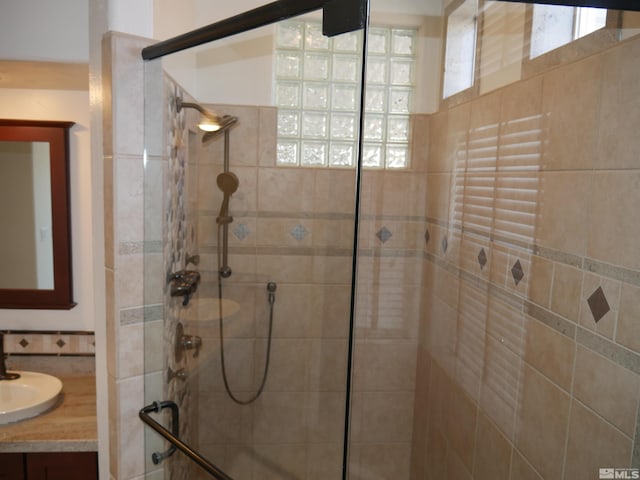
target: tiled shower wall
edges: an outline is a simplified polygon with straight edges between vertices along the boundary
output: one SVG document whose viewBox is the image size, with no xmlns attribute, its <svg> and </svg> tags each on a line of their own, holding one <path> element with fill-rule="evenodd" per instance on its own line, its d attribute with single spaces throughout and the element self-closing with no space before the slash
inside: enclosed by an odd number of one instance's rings
<svg viewBox="0 0 640 480">
<path fill-rule="evenodd" d="M 227 333 L 231 344 L 254 348 L 254 361 L 229 361 L 231 381 L 239 396 L 248 392 L 248 382 L 261 373 L 266 335 L 264 285 L 269 279 L 278 282 L 271 370 L 262 402 L 241 411 L 227 400 L 220 385 L 216 328 L 211 321 L 198 327 L 189 324 L 187 309 L 177 308 L 189 334 L 202 334 L 206 347 L 198 358 L 185 358 L 191 384 L 203 393 L 189 402 L 205 414 L 191 419 L 190 430 L 213 461 L 243 478 L 281 478 L 282 468 L 304 478 L 338 478 L 341 468 L 350 284 L 352 263 L 354 171 L 344 169 L 304 169 L 275 167 L 275 110 L 269 107 L 216 106 L 221 113 L 239 115 L 240 123 L 231 132 L 231 168 L 240 178 L 240 188 L 232 198 L 231 264 L 235 272 L 225 292 L 242 301 L 245 311 Z M 162 241 L 171 201 L 168 162 L 171 155 L 169 132 L 173 121 L 167 101 L 157 102 L 173 91 L 173 83 L 162 76 L 160 62 L 143 63 L 138 52 L 149 40 L 113 33 L 104 42 L 105 213 L 110 431 L 110 469 L 113 479 L 132 479 L 156 469 L 148 478 L 163 478 L 162 466 L 151 466 L 148 453 L 165 449 L 158 435 L 146 430 L 147 452 L 143 448 L 144 429 L 136 414 L 142 405 L 164 396 L 166 366 L 178 367 L 162 351 L 172 351 L 174 330 L 164 325 L 163 293 L 166 289 L 165 249 L 175 245 Z M 423 189 L 414 171 L 394 172 L 372 171 L 364 173 L 358 308 L 356 337 L 351 472 L 357 478 L 368 478 L 376 471 L 408 476 L 414 379 L 421 250 L 425 227 Z M 201 150 L 203 158 L 189 158 L 185 181 L 191 196 L 182 196 L 183 206 L 197 202 L 195 217 L 188 213 L 200 251 L 186 251 L 192 247 L 191 229 L 186 227 L 176 266 L 181 266 L 187 254 L 200 254 L 203 281 L 194 300 L 214 297 L 215 221 L 222 198 L 214 183 L 223 158 L 220 140 Z M 246 444 L 249 436 L 260 461 L 248 468 Z M 180 141 L 200 143 L 186 134 Z M 252 357 L 238 349 L 239 360 Z M 150 94 L 146 107 L 140 92 Z M 143 130 L 145 112 L 151 120 Z"/>
<path fill-rule="evenodd" d="M 638 253 L 640 189 L 640 146 L 637 133 L 640 91 L 640 41 L 636 39 L 550 70 L 422 119 L 429 128 L 415 138 L 422 143 L 427 165 L 427 220 L 423 265 L 422 310 L 418 355 L 411 479 L 469 478 L 554 479 L 598 478 L 598 467 L 640 467 L 640 434 L 637 423 L 640 377 L 640 257 Z"/>
<path fill-rule="evenodd" d="M 192 391 L 199 391 L 198 444 L 206 456 L 237 478 L 339 478 L 342 467 L 342 456 L 354 221 L 355 172 L 350 169 L 283 168 L 275 166 L 276 114 L 275 108 L 216 105 L 218 113 L 236 115 L 240 123 L 230 131 L 230 170 L 238 176 L 241 185 L 231 198 L 230 209 L 234 219 L 229 231 L 231 278 L 223 283 L 223 296 L 239 303 L 240 311 L 225 320 L 225 355 L 231 388 L 239 398 L 248 398 L 260 382 L 265 360 L 268 315 L 266 281 L 277 281 L 270 369 L 264 393 L 253 405 L 239 406 L 231 402 L 224 391 L 220 373 L 218 324 L 215 311 L 207 310 L 206 302 L 217 298 L 217 216 L 223 197 L 216 185 L 216 176 L 222 171 L 223 145 L 221 138 L 201 147 L 201 135 L 193 134 L 187 175 L 187 201 L 197 210 L 196 233 L 202 283 L 193 302 L 182 311 L 182 320 L 189 332 L 203 337 L 203 353 L 193 365 Z M 361 276 L 363 309 L 358 318 L 354 381 L 354 420 L 352 437 L 356 443 L 350 460 L 353 478 L 365 478 L 375 469 L 391 467 L 408 475 L 413 408 L 420 267 L 416 260 L 424 228 L 424 218 L 407 197 L 407 190 L 419 194 L 413 174 L 377 171 L 368 173 L 361 237 L 364 246 Z"/>
<path fill-rule="evenodd" d="M 265 364 L 269 313 L 266 286 L 267 282 L 277 282 L 269 373 L 264 392 L 254 404 L 237 406 L 227 397 L 221 378 L 218 325 L 215 313 L 199 312 L 206 320 L 197 329 L 206 345 L 206 365 L 199 374 L 200 446 L 233 477 L 250 479 L 334 477 L 341 468 L 352 242 L 353 233 L 354 173 L 345 171 L 334 173 L 320 170 L 275 167 L 276 109 L 269 107 L 244 107 L 219 105 L 215 107 L 218 112 L 238 116 L 239 122 L 230 132 L 230 170 L 239 177 L 239 189 L 231 196 L 230 213 L 235 218 L 229 229 L 229 262 L 234 274 L 223 282 L 223 296 L 240 304 L 239 312 L 225 319 L 225 357 L 230 386 L 234 394 L 241 399 L 250 398 L 260 382 Z M 203 279 L 199 300 L 217 298 L 217 217 L 223 197 L 216 184 L 216 177 L 222 171 L 223 141 L 219 139 L 205 145 L 198 158 L 197 172 L 198 223 L 197 234 Z"/>
</svg>

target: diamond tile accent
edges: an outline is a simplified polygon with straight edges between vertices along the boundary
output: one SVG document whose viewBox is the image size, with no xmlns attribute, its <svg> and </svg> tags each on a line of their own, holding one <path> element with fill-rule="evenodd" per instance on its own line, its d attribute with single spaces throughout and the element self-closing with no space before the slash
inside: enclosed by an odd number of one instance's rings
<svg viewBox="0 0 640 480">
<path fill-rule="evenodd" d="M 303 225 L 297 224 L 290 231 L 291 236 L 297 240 L 300 241 L 305 237 L 307 236 L 309 232 Z"/>
<path fill-rule="evenodd" d="M 56 343 L 57 346 L 58 344 L 58 347 L 62 348 L 66 345 L 66 341 L 65 343 L 62 339 L 59 339 Z"/>
<path fill-rule="evenodd" d="M 18 343 L 24 348 L 26 348 L 29 344 L 29 342 L 25 339 L 24 338 Z"/>
<path fill-rule="evenodd" d="M 391 238 L 393 234 L 390 230 L 388 230 L 386 226 L 383 226 L 376 234 L 377 238 L 383 243 L 385 243 Z"/>
<path fill-rule="evenodd" d="M 430 234 L 428 229 L 426 229 L 424 237 L 425 239 L 425 243 L 428 244 L 430 239 Z"/>
<path fill-rule="evenodd" d="M 522 267 L 522 266 L 519 260 L 517 260 L 515 264 L 513 266 L 511 270 L 512 275 L 514 279 L 515 285 L 517 286 L 524 277 L 524 273 Z"/>
<path fill-rule="evenodd" d="M 236 237 L 240 240 L 243 240 L 249 235 L 250 231 L 247 225 L 243 223 L 239 223 L 234 229 L 233 232 Z"/>
<path fill-rule="evenodd" d="M 481 269 L 482 271 L 486 264 L 488 259 L 484 248 L 482 248 L 479 253 L 477 258 Z"/>
<path fill-rule="evenodd" d="M 446 254 L 448 247 L 448 239 L 446 235 L 445 235 L 442 240 L 441 244 L 443 252 L 445 252 Z"/>
<path fill-rule="evenodd" d="M 610 307 L 607 300 L 602 287 L 598 287 L 591 295 L 587 300 L 589 306 L 592 314 L 596 323 L 600 320 L 610 311 Z"/>
</svg>

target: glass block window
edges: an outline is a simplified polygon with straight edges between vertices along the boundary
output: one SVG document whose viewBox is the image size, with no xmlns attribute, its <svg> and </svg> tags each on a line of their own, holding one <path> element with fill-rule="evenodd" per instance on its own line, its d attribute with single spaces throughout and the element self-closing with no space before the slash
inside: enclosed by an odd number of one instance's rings
<svg viewBox="0 0 640 480">
<path fill-rule="evenodd" d="M 321 23 L 289 21 L 278 24 L 276 33 L 275 82 L 275 102 L 278 108 L 278 133 L 277 164 L 287 166 L 340 167 L 354 167 L 356 162 L 359 121 L 362 32 L 352 32 L 331 38 L 323 37 Z M 409 163 L 409 118 L 414 90 L 416 31 L 409 29 L 375 28 L 370 31 L 369 41 L 364 138 L 364 166 L 378 168 L 406 168 Z"/>
</svg>

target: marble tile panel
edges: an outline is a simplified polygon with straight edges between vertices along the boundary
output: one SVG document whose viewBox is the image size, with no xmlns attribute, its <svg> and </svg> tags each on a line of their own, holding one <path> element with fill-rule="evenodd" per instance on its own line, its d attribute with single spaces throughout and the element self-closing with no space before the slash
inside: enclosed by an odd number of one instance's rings
<svg viewBox="0 0 640 480">
<path fill-rule="evenodd" d="M 427 178 L 427 183 L 426 188 L 427 192 L 426 207 L 426 215 L 431 218 L 445 221 L 448 217 L 451 198 L 450 199 L 451 188 L 450 190 L 451 175 L 446 173 L 439 173 L 437 174 L 430 174 Z"/>
<path fill-rule="evenodd" d="M 640 269 L 640 255 L 637 248 L 637 239 L 640 235 L 640 222 L 634 221 L 638 214 L 637 206 L 640 201 L 640 172 L 633 170 L 617 172 L 602 172 L 594 174 L 593 181 L 589 197 L 589 212 L 587 233 L 588 239 L 587 254 L 590 258 L 636 270 Z"/>
<path fill-rule="evenodd" d="M 305 401 L 305 393 L 297 392 L 265 392 L 258 400 L 254 407 L 254 415 L 253 438 L 256 444 L 284 444 L 301 443 L 305 441 L 307 436 L 307 429 Z"/>
<path fill-rule="evenodd" d="M 552 294 L 551 303 L 551 310 L 572 321 L 577 322 L 579 317 L 583 275 L 581 271 L 572 267 L 559 264 L 556 264 L 554 269 Z"/>
<path fill-rule="evenodd" d="M 537 255 L 531 256 L 528 298 L 537 305 L 548 308 L 550 304 L 552 287 L 552 282 L 554 270 L 554 263 Z"/>
<path fill-rule="evenodd" d="M 462 220 L 464 228 L 474 232 L 480 233 L 486 236 L 490 235 L 492 231 L 494 219 L 495 187 L 496 181 L 495 172 L 476 172 L 470 173 L 468 170 L 465 175 L 464 195 L 463 204 L 463 215 Z"/>
<path fill-rule="evenodd" d="M 306 255 L 260 255 L 255 259 L 257 271 L 262 272 L 268 272 L 270 281 L 278 283 L 311 283 L 314 273 L 314 257 Z M 229 257 L 231 262 L 233 257 Z"/>
<path fill-rule="evenodd" d="M 575 342 L 531 317 L 527 317 L 525 325 L 525 361 L 566 391 L 570 391 L 574 364 L 575 350 Z"/>
<path fill-rule="evenodd" d="M 342 475 L 343 451 L 341 443 L 320 443 L 316 444 L 311 444 L 307 446 L 307 480 L 323 480 L 327 478 L 338 478 Z"/>
<path fill-rule="evenodd" d="M 524 374 L 519 391 L 515 441 L 515 445 L 541 474 L 545 478 L 561 479 L 564 458 L 564 447 L 566 440 L 569 411 L 570 397 L 556 386 L 529 367 L 525 367 Z"/>
<path fill-rule="evenodd" d="M 360 461 L 366 474 L 354 478 L 364 480 L 372 477 L 377 478 L 408 478 L 409 474 L 410 453 L 411 449 L 409 441 L 405 443 L 391 443 L 365 444 L 361 446 Z"/>
<path fill-rule="evenodd" d="M 428 169 L 430 147 L 428 141 L 429 140 L 430 116 L 425 114 L 411 114 L 411 141 L 410 145 L 411 151 L 411 170 L 415 172 L 424 172 Z"/>
<path fill-rule="evenodd" d="M 358 376 L 361 381 L 355 384 L 355 388 L 364 391 L 408 391 L 413 390 L 415 383 L 416 359 L 417 347 L 415 341 L 392 339 L 390 340 L 366 340 L 357 342 L 359 357 L 356 362 L 355 369 L 362 368 L 362 374 Z"/>
<path fill-rule="evenodd" d="M 144 401 L 144 379 L 141 375 L 117 381 L 117 392 L 118 400 L 117 415 L 120 433 L 117 445 L 117 457 L 118 471 L 123 478 L 130 478 L 144 473 L 144 424 L 140 422 L 131 422 L 130 418 L 137 418 L 138 412 Z"/>
<path fill-rule="evenodd" d="M 604 54 L 603 67 L 603 87 L 599 121 L 598 140 L 595 167 L 605 169 L 638 168 L 637 154 L 640 140 L 633 126 L 640 122 L 640 113 L 637 107 L 640 96 L 640 69 L 636 60 L 640 51 L 640 42 L 635 39 L 616 48 L 611 49 Z"/>
<path fill-rule="evenodd" d="M 589 211 L 586 207 L 592 194 L 592 177 L 590 173 L 576 172 L 549 172 L 541 175 L 537 184 L 537 198 L 538 206 L 536 217 L 533 221 L 535 243 L 541 246 L 558 250 L 580 256 L 587 254 L 589 226 Z"/>
<path fill-rule="evenodd" d="M 430 174 L 451 171 L 447 161 L 446 142 L 442 140 L 447 138 L 448 114 L 448 110 L 443 110 L 430 116 L 429 135 L 428 144 L 429 142 L 429 152 L 427 168 Z"/>
<path fill-rule="evenodd" d="M 256 479 L 273 480 L 279 480 L 283 478 L 303 478 L 306 472 L 306 448 L 304 444 L 281 445 L 274 445 L 264 444 L 254 446 L 256 457 L 261 460 L 253 463 L 253 474 L 252 478 Z"/>
<path fill-rule="evenodd" d="M 137 254 L 133 255 L 119 255 L 117 260 L 118 264 L 116 271 L 117 296 L 119 308 L 123 308 L 139 306 L 144 304 L 144 297 L 143 266 L 144 259 L 142 254 Z"/>
<path fill-rule="evenodd" d="M 309 391 L 345 391 L 347 384 L 346 378 L 347 374 L 348 348 L 346 340 L 321 339 L 311 341 L 310 349 L 309 370 Z"/>
<path fill-rule="evenodd" d="M 355 183 L 356 179 L 354 170 L 328 170 L 318 169 L 315 173 L 314 208 L 314 212 L 319 213 L 342 213 L 352 215 L 355 209 Z"/>
<path fill-rule="evenodd" d="M 543 164 L 544 170 L 566 170 L 589 169 L 593 166 L 595 146 L 597 138 L 600 91 L 602 83 L 602 56 L 596 55 L 581 61 L 552 70 L 543 77 L 543 111 L 546 117 L 547 141 L 544 148 Z"/>
<path fill-rule="evenodd" d="M 413 397 L 413 392 L 363 392 L 361 438 L 365 443 L 387 442 L 410 442 L 412 433 Z"/>
<path fill-rule="evenodd" d="M 112 77 L 113 127 L 114 153 L 139 155 L 143 152 L 144 144 L 144 95 L 140 94 L 144 87 L 144 62 L 140 54 L 140 49 L 148 45 L 150 40 L 114 33 L 111 37 L 112 59 Z"/>
<path fill-rule="evenodd" d="M 512 457 L 510 480 L 542 480 L 542 478 L 525 458 L 515 449 L 514 449 Z"/>
<path fill-rule="evenodd" d="M 307 395 L 306 405 L 307 411 L 306 417 L 308 425 L 308 442 L 313 444 L 318 443 L 339 443 L 344 437 L 345 397 L 345 392 L 309 392 Z"/>
<path fill-rule="evenodd" d="M 640 316 L 640 288 L 623 283 L 622 286 L 617 328 L 616 335 L 616 342 L 632 349 L 638 353 L 640 350 L 640 322 L 637 321 Z"/>
<path fill-rule="evenodd" d="M 506 439 L 489 419 L 481 413 L 478 417 L 478 426 L 475 443 L 474 468 L 473 466 L 474 479 L 481 480 L 507 479 L 509 475 L 512 450 L 512 444 Z"/>
<path fill-rule="evenodd" d="M 500 119 L 503 124 L 504 130 L 501 130 L 501 138 L 506 134 L 518 131 L 518 120 L 535 119 L 539 117 L 542 111 L 542 77 L 534 77 L 534 78 L 515 83 L 508 86 L 502 90 Z M 498 168 L 506 166 L 501 163 Z"/>
<path fill-rule="evenodd" d="M 276 160 L 277 126 L 277 108 L 273 107 L 259 107 L 259 130 L 258 153 L 258 159 L 259 165 L 268 167 L 275 166 Z"/>
<path fill-rule="evenodd" d="M 258 211 L 301 212 L 308 212 L 313 210 L 314 204 L 314 196 L 307 193 L 315 190 L 315 177 L 310 169 L 260 168 L 258 175 Z"/>
<path fill-rule="evenodd" d="M 265 386 L 265 391 L 276 392 L 302 392 L 308 390 L 310 363 L 310 341 L 298 339 L 272 339 L 270 357 L 268 377 Z M 267 340 L 256 342 L 253 386 L 255 390 L 262 380 L 266 359 Z"/>
<path fill-rule="evenodd" d="M 627 437 L 575 400 L 572 405 L 571 419 L 569 427 L 565 471 L 565 478 L 587 478 L 594 475 L 600 468 L 614 466 L 618 468 L 625 468 L 629 466 L 629 461 L 632 445 L 631 439 Z"/>
<path fill-rule="evenodd" d="M 116 186 L 117 222 L 118 242 L 135 242 L 142 241 L 144 237 L 143 227 L 144 223 L 144 214 L 143 210 L 144 204 L 143 171 L 142 157 L 119 157 L 115 159 L 116 177 Z"/>
<path fill-rule="evenodd" d="M 640 389 L 640 379 L 638 375 L 579 345 L 576 356 L 576 366 L 574 384 L 574 394 L 576 398 L 602 416 L 622 431 L 631 436 L 635 430 L 637 409 Z"/>
<path fill-rule="evenodd" d="M 480 405 L 482 410 L 496 425 L 499 429 L 508 439 L 512 439 L 514 434 L 514 425 L 517 406 L 518 384 L 523 366 L 521 358 L 492 337 L 487 338 L 484 360 L 483 384 L 481 388 Z"/>
</svg>

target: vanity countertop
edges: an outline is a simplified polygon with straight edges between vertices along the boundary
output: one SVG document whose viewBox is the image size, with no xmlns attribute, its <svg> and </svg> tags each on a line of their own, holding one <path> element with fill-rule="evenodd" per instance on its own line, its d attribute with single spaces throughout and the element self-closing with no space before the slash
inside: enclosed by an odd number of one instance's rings
<svg viewBox="0 0 640 480">
<path fill-rule="evenodd" d="M 63 384 L 61 398 L 56 407 L 37 417 L 6 425 L 0 425 L 0 452 L 62 452 L 97 451 L 97 430 L 95 376 L 73 376 L 71 377 L 59 377 Z"/>
</svg>

